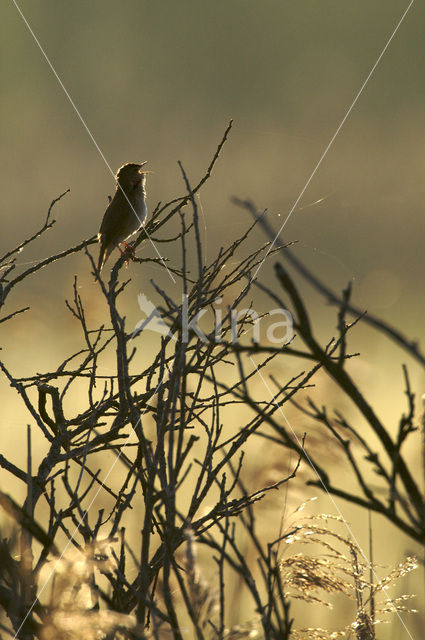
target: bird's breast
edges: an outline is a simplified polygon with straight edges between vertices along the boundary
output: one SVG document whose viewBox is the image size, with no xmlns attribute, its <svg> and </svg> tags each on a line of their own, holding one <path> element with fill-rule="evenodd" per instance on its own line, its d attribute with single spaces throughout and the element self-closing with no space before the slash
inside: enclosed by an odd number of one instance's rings
<svg viewBox="0 0 425 640">
<path fill-rule="evenodd" d="M 147 216 L 147 207 L 146 203 L 145 194 L 142 192 L 136 195 L 135 202 L 135 208 L 142 225 L 145 221 Z"/>
</svg>

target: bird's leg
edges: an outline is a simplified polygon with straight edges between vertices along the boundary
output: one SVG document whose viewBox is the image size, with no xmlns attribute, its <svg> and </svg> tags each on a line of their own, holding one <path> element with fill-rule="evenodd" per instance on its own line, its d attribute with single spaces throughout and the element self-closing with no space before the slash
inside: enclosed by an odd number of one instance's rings
<svg viewBox="0 0 425 640">
<path fill-rule="evenodd" d="M 133 246 L 128 244 L 128 243 L 124 241 L 121 243 L 125 246 L 126 250 L 130 255 L 133 260 L 135 257 L 135 250 Z"/>
<path fill-rule="evenodd" d="M 127 245 L 125 250 L 123 251 L 118 243 L 116 246 L 120 252 L 121 256 L 125 256 L 125 255 L 127 251 L 128 245 Z M 129 258 L 127 257 L 126 261 L 125 259 L 125 264 L 126 268 L 128 268 L 129 262 Z M 125 244 L 127 243 L 122 243 Z"/>
<path fill-rule="evenodd" d="M 121 256 L 126 256 L 125 265 L 127 269 L 129 264 L 130 259 L 134 259 L 135 257 L 135 252 L 134 247 L 130 245 L 126 242 L 122 240 L 122 244 L 126 247 L 125 248 L 124 252 L 119 245 L 118 243 L 117 247 L 120 252 Z"/>
</svg>

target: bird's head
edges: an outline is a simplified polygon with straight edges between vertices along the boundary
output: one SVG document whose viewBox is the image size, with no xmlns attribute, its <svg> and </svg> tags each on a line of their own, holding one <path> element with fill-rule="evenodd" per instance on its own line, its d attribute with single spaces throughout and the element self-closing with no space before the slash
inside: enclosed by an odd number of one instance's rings
<svg viewBox="0 0 425 640">
<path fill-rule="evenodd" d="M 142 167 L 148 162 L 145 161 L 141 163 L 129 163 L 125 164 L 119 168 L 116 175 L 116 179 L 119 184 L 123 187 L 135 187 L 139 185 L 144 185 L 146 172 L 142 172 Z"/>
</svg>

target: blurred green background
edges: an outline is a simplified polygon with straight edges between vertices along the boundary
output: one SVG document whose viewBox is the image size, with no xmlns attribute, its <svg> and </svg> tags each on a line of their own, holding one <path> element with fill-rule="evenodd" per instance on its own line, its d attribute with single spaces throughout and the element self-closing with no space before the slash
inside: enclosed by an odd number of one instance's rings
<svg viewBox="0 0 425 640">
<path fill-rule="evenodd" d="M 249 222 L 247 214 L 230 204 L 230 196 L 251 197 L 260 208 L 268 208 L 271 223 L 279 229 L 409 2 L 394 1 L 364 2 L 248 0 L 160 2 L 135 1 L 20 0 L 21 9 L 113 171 L 127 161 L 149 160 L 148 194 L 150 208 L 184 193 L 177 160 L 181 160 L 192 183 L 199 181 L 231 117 L 235 125 L 212 177 L 200 194 L 203 230 L 208 257 L 212 258 L 218 246 L 238 236 Z M 423 293 L 425 164 L 424 4 L 414 4 L 287 225 L 283 238 L 297 241 L 293 251 L 336 291 L 353 280 L 355 302 L 395 325 L 412 338 L 422 337 L 425 306 Z M 96 233 L 114 183 L 108 169 L 11 0 L 0 5 L 2 181 L 0 252 L 4 253 L 40 226 L 51 200 L 70 186 L 72 192 L 54 209 L 55 229 L 21 255 L 23 263 L 51 254 Z M 71 295 L 73 273 L 78 273 L 91 321 L 100 321 L 106 309 L 94 288 L 87 259 L 82 255 L 46 270 L 13 299 L 32 305 L 30 324 L 23 316 L 8 324 L 2 339 L 5 360 L 16 373 L 33 373 L 35 361 L 53 365 L 74 345 L 72 332 L 75 326 L 62 301 Z M 391 347 L 385 338 L 359 328 L 355 337 L 368 366 L 367 380 L 382 415 L 395 425 L 403 404 L 401 361 L 410 364 L 415 392 L 424 392 L 424 377 L 407 356 Z M 149 292 L 149 280 L 163 277 L 160 267 L 146 266 L 132 285 L 130 317 L 138 320 L 137 292 Z M 7 448 L 11 428 L 25 425 L 10 403 L 2 404 L 2 449 Z M 305 289 L 326 337 L 332 335 L 335 319 L 310 290 Z M 274 286 L 271 263 L 259 273 L 264 282 Z M 265 240 L 258 229 L 251 241 L 253 248 Z M 145 244 L 141 254 L 154 253 Z"/>
<path fill-rule="evenodd" d="M 23 12 L 114 172 L 125 161 L 148 159 L 152 172 L 148 183 L 150 207 L 183 191 L 177 160 L 182 161 L 193 183 L 201 176 L 231 116 L 235 126 L 213 178 L 201 194 L 209 251 L 223 241 L 223 232 L 236 235 L 246 224 L 246 215 L 229 203 L 230 195 L 247 196 L 270 211 L 271 222 L 278 228 L 299 194 L 408 3 L 399 2 L 372 3 L 290 2 L 235 0 L 228 2 L 59 2 L 21 2 Z M 409 334 L 418 334 L 425 308 L 422 293 L 424 218 L 421 214 L 424 195 L 424 86 L 423 6 L 415 3 L 286 227 L 285 238 L 298 241 L 297 254 L 337 288 L 354 278 L 357 300 L 371 311 L 384 311 Z M 108 194 L 114 190 L 112 177 L 11 1 L 1 5 L 1 105 L 3 202 L 2 243 L 6 248 L 22 237 L 22 230 L 36 228 L 52 198 L 69 186 L 72 192 L 55 212 L 60 224 L 46 242 L 60 248 L 97 232 Z M 151 267 L 146 277 L 152 277 L 157 269 Z M 41 256 L 47 248 L 42 242 L 39 246 Z"/>
</svg>

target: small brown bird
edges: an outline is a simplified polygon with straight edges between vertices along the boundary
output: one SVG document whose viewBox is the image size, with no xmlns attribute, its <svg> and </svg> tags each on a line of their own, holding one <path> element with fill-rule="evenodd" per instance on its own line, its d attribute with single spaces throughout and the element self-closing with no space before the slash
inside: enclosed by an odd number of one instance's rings
<svg viewBox="0 0 425 640">
<path fill-rule="evenodd" d="M 140 163 L 128 163 L 119 168 L 116 175 L 116 191 L 105 212 L 98 235 L 100 246 L 98 266 L 99 273 L 115 247 L 123 254 L 119 244 L 123 243 L 127 249 L 131 249 L 125 241 L 140 229 L 147 217 L 146 194 L 145 185 L 147 173 L 140 170 L 147 162 Z"/>
</svg>

